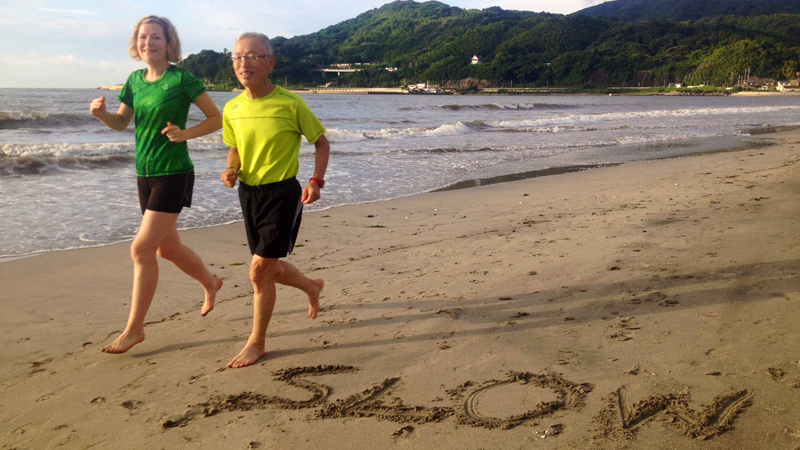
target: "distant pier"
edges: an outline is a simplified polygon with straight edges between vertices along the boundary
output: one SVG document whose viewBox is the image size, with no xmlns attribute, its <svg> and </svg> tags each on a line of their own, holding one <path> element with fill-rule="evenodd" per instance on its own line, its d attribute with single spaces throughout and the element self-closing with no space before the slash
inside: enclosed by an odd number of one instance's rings
<svg viewBox="0 0 800 450">
<path fill-rule="evenodd" d="M 400 94 L 405 95 L 409 94 L 408 89 L 402 88 L 350 88 L 318 87 L 320 88 L 297 89 L 292 91 L 299 94 L 360 94 L 364 95 L 368 94 L 372 95 L 379 94 Z M 494 87 L 492 88 L 481 88 L 475 93 L 482 94 L 493 94 L 497 93 L 506 94 L 556 94 L 566 92 L 567 88 L 554 87 L 536 88 L 522 88 Z M 438 92 L 417 92 L 423 95 L 436 95 Z M 452 94 L 454 91 L 442 91 L 438 93 Z"/>
<path fill-rule="evenodd" d="M 303 93 L 312 94 L 364 94 L 362 95 L 371 94 L 408 94 L 407 90 L 400 88 L 310 88 L 308 89 L 303 89 L 293 90 L 293 92 L 301 94 Z"/>
<path fill-rule="evenodd" d="M 500 91 L 504 93 L 533 94 L 561 93 L 567 90 L 566 88 L 549 87 L 541 88 L 525 88 L 503 87 L 494 87 L 492 88 L 482 88 L 477 91 L 480 93 L 496 93 Z"/>
</svg>

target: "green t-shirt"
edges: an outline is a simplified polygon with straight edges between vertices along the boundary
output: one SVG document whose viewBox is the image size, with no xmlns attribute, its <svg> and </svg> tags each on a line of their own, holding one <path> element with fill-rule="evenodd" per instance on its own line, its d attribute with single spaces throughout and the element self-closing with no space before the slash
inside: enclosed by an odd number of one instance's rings
<svg viewBox="0 0 800 450">
<path fill-rule="evenodd" d="M 145 79 L 146 69 L 132 72 L 118 97 L 119 101 L 132 108 L 134 113 L 137 176 L 144 177 L 164 176 L 191 172 L 193 168 L 186 142 L 173 143 L 161 132 L 169 122 L 185 130 L 190 105 L 206 90 L 203 84 L 188 71 L 171 66 L 158 81 L 150 82 Z"/>
<path fill-rule="evenodd" d="M 327 131 L 302 98 L 283 88 L 277 86 L 269 95 L 256 99 L 249 99 L 245 92 L 225 104 L 223 115 L 223 140 L 226 145 L 238 149 L 241 162 L 239 177 L 240 181 L 253 186 L 281 181 L 297 176 L 299 169 L 299 153 L 302 135 L 313 145 Z"/>
</svg>

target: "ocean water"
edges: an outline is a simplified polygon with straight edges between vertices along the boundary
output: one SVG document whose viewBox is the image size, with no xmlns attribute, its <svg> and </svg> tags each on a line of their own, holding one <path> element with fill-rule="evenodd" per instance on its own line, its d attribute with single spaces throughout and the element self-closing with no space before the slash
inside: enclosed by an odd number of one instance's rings
<svg viewBox="0 0 800 450">
<path fill-rule="evenodd" d="M 307 207 L 307 211 L 406 196 L 450 186 L 464 181 L 557 168 L 620 163 L 636 160 L 666 158 L 731 147 L 761 139 L 753 131 L 769 126 L 794 126 L 800 124 L 800 97 L 537 96 L 478 96 L 328 95 L 302 95 L 326 127 L 333 151 L 321 201 Z M 135 181 L 133 123 L 125 133 L 109 130 L 87 112 L 92 98 L 105 94 L 110 111 L 118 108 L 117 92 L 92 90 L 50 90 L 0 89 L 0 258 L 57 250 L 100 245 L 132 239 L 141 220 Z M 212 226 L 242 220 L 236 191 L 223 186 L 218 177 L 226 165 L 227 150 L 218 132 L 188 143 L 197 174 L 192 207 L 183 211 L 178 222 L 181 229 Z M 301 181 L 309 178 L 313 169 L 313 147 L 305 142 L 301 150 Z M 213 92 L 209 93 L 220 109 L 235 93 Z M 190 125 L 202 120 L 202 113 L 193 106 L 189 120 Z"/>
</svg>

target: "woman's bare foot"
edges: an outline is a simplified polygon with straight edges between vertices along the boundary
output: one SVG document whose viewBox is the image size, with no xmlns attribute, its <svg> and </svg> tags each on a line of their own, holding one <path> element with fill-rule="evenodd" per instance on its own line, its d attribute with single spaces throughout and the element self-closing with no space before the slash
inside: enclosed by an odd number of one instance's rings
<svg viewBox="0 0 800 450">
<path fill-rule="evenodd" d="M 308 315 L 311 319 L 315 319 L 319 312 L 320 308 L 320 304 L 319 297 L 324 287 L 324 280 L 320 279 L 316 279 L 311 282 L 319 288 L 313 292 L 308 294 L 309 304 L 309 311 Z"/>
<path fill-rule="evenodd" d="M 201 315 L 205 316 L 214 309 L 215 303 L 215 298 L 216 294 L 221 288 L 223 284 L 223 280 L 219 278 L 215 277 L 215 288 L 212 290 L 206 290 L 205 299 L 204 303 L 201 310 Z"/>
<path fill-rule="evenodd" d="M 124 353 L 137 344 L 143 341 L 145 337 L 143 329 L 140 333 L 133 333 L 123 332 L 115 341 L 101 349 L 102 352 L 114 354 Z"/>
<path fill-rule="evenodd" d="M 235 357 L 228 363 L 227 367 L 232 368 L 239 368 L 248 366 L 254 364 L 262 356 L 266 353 L 264 346 L 255 345 L 248 343 L 245 346 L 236 357 Z"/>
</svg>

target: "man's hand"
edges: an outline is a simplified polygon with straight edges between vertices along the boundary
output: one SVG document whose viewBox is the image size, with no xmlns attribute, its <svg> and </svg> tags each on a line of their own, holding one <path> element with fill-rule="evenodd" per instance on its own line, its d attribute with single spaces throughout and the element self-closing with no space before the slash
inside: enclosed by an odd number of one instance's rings
<svg viewBox="0 0 800 450">
<path fill-rule="evenodd" d="M 310 204 L 320 199 L 320 189 L 316 182 L 311 181 L 307 184 L 303 191 L 301 200 L 303 204 Z"/>
<path fill-rule="evenodd" d="M 223 184 L 227 187 L 231 188 L 235 187 L 236 182 L 238 174 L 236 169 L 232 167 L 228 167 L 221 175 L 221 180 Z"/>
</svg>

